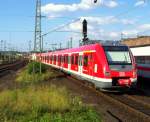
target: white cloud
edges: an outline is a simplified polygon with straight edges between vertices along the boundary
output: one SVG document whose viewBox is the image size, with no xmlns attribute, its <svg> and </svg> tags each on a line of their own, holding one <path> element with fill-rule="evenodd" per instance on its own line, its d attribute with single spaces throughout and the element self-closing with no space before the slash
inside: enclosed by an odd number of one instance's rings
<svg viewBox="0 0 150 122">
<path fill-rule="evenodd" d="M 46 14 L 56 12 L 56 13 L 66 11 L 74 11 L 81 10 L 79 9 L 85 10 L 93 8 L 94 5 L 95 7 L 95 4 L 90 0 L 81 0 L 81 2 L 77 4 L 78 3 L 68 4 L 58 4 L 50 3 L 44 6 L 43 5 L 41 9 L 42 11 L 42 12 Z"/>
<path fill-rule="evenodd" d="M 99 26 L 110 25 L 120 23 L 125 25 L 130 24 L 135 24 L 135 21 L 134 20 L 124 19 L 120 19 L 116 18 L 113 16 L 96 17 L 95 17 L 90 16 L 88 17 L 81 17 L 80 21 L 73 23 L 69 25 L 68 29 L 75 31 L 81 31 L 82 29 L 82 23 L 84 19 L 86 19 L 88 23 L 88 30 L 93 30 L 99 28 L 101 27 Z"/>
<path fill-rule="evenodd" d="M 118 38 L 119 35 L 120 37 L 120 33 L 116 32 L 110 32 L 109 35 L 111 38 Z"/>
<path fill-rule="evenodd" d="M 132 29 L 134 30 L 123 30 L 122 33 L 125 37 L 126 36 L 137 35 L 138 31 L 139 30 Z"/>
<path fill-rule="evenodd" d="M 100 25 L 104 25 L 116 23 L 118 22 L 118 19 L 112 16 L 98 17 L 94 17 L 91 16 L 87 17 L 81 17 L 81 20 L 85 19 L 89 22 L 88 23 Z"/>
<path fill-rule="evenodd" d="M 95 5 L 93 0 L 81 0 L 81 2 L 80 3 L 66 4 L 58 4 L 50 3 L 41 7 L 42 12 L 45 14 L 57 13 L 64 12 L 68 11 L 69 12 L 80 10 L 88 10 L 98 6 L 105 6 L 111 8 L 117 7 L 118 5 L 119 4 L 115 1 L 111 0 L 98 0 L 97 5 L 96 3 Z"/>
<path fill-rule="evenodd" d="M 141 6 L 145 4 L 145 0 L 138 0 L 135 4 L 135 6 Z"/>
<path fill-rule="evenodd" d="M 134 29 L 127 30 L 123 30 L 122 33 L 124 36 L 131 36 L 135 35 L 135 36 L 148 30 L 150 30 L 150 24 L 143 24 L 141 25 L 140 25 Z"/>
<path fill-rule="evenodd" d="M 110 8 L 113 8 L 118 6 L 118 3 L 115 1 L 111 0 L 111 1 L 104 2 L 104 5 Z"/>
<path fill-rule="evenodd" d="M 121 35 L 121 32 L 116 31 L 112 32 L 108 32 L 105 30 L 103 30 L 103 26 L 106 25 L 118 24 L 118 23 L 126 25 L 127 24 L 135 24 L 135 21 L 134 20 L 124 19 L 120 19 L 116 18 L 113 16 L 96 17 L 88 16 L 90 17 L 81 17 L 80 21 L 75 22 L 71 24 L 64 28 L 63 29 L 63 30 L 67 30 L 72 31 L 79 32 L 81 33 L 80 36 L 82 33 L 82 23 L 85 18 L 88 22 L 88 36 L 92 39 L 99 39 L 112 40 L 110 39 L 115 40 L 119 40 Z M 134 35 L 138 33 L 138 31 L 136 30 L 124 30 L 123 33 L 125 35 Z M 148 26 L 141 25 L 140 29 L 141 28 L 145 28 Z"/>
<path fill-rule="evenodd" d="M 142 24 L 144 25 L 141 25 L 137 28 L 142 31 L 150 30 L 150 24 Z"/>
<path fill-rule="evenodd" d="M 121 22 L 126 25 L 134 25 L 136 21 L 134 20 L 126 19 L 122 19 Z"/>
</svg>

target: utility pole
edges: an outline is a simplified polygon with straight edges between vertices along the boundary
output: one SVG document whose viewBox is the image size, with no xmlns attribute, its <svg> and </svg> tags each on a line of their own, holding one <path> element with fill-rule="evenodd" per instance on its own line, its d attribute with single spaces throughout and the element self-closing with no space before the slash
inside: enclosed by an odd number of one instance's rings
<svg viewBox="0 0 150 122">
<path fill-rule="evenodd" d="M 44 36 L 41 36 L 41 49 L 42 51 L 41 52 L 45 51 L 44 50 L 43 40 L 44 42 Z"/>
<path fill-rule="evenodd" d="M 35 30 L 34 45 L 34 52 L 40 52 L 41 50 L 41 0 L 36 0 L 36 9 L 35 24 Z"/>
<path fill-rule="evenodd" d="M 6 61 L 6 56 L 7 58 L 6 54 L 7 56 L 6 49 L 6 40 L 3 41 L 4 47 L 4 61 Z"/>
<path fill-rule="evenodd" d="M 35 30 L 34 45 L 34 52 L 40 52 L 41 53 L 42 52 L 41 41 L 41 0 L 36 0 L 36 9 L 35 24 Z M 34 81 L 35 79 L 35 66 L 33 62 L 33 67 Z M 39 66 L 40 70 L 40 75 L 42 73 L 41 68 L 41 61 L 40 63 L 40 68 Z"/>
<path fill-rule="evenodd" d="M 29 42 L 29 52 L 31 52 L 31 39 Z"/>
<path fill-rule="evenodd" d="M 4 40 L 4 50 L 6 53 L 7 49 L 6 44 L 6 40 Z"/>
</svg>

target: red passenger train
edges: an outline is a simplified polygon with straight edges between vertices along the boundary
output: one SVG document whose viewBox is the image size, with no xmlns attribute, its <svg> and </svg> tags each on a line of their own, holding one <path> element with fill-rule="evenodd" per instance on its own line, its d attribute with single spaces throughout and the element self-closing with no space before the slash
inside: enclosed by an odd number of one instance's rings
<svg viewBox="0 0 150 122">
<path fill-rule="evenodd" d="M 84 79 L 92 83 L 98 88 L 107 88 L 126 87 L 130 87 L 135 85 L 137 81 L 137 71 L 135 61 L 133 56 L 130 50 L 127 46 L 123 45 L 109 45 L 97 43 L 98 44 L 93 44 L 82 46 L 78 48 L 75 48 L 57 51 L 51 52 L 34 54 L 34 59 L 43 63 L 62 70 L 68 73 L 69 74 L 77 76 L 79 78 Z"/>
</svg>

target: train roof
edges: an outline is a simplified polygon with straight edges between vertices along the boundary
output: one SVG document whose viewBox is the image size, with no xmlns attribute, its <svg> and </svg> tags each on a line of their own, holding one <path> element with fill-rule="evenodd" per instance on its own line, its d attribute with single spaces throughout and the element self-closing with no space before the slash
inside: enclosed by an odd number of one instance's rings
<svg viewBox="0 0 150 122">
<path fill-rule="evenodd" d="M 122 45 L 111 43 L 95 43 L 97 44 L 84 45 L 76 48 L 72 48 L 63 50 L 56 51 L 44 53 L 42 53 L 42 55 L 53 54 L 59 54 L 57 55 L 62 54 L 74 52 L 75 53 L 83 51 L 96 50 L 97 47 L 100 46 L 125 46 L 127 45 Z"/>
</svg>

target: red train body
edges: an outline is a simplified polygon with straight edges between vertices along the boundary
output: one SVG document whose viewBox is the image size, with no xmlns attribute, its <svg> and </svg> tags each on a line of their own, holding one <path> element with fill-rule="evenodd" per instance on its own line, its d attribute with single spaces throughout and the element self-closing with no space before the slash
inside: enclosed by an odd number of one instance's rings
<svg viewBox="0 0 150 122">
<path fill-rule="evenodd" d="M 58 51 L 43 53 L 34 54 L 36 60 L 40 61 L 43 63 L 62 70 L 70 74 L 78 76 L 78 78 L 84 79 L 95 84 L 96 87 L 101 88 L 125 87 L 131 87 L 131 86 L 136 84 L 137 81 L 136 66 L 134 58 L 131 52 L 127 46 L 111 45 L 104 45 L 97 43 L 98 44 L 94 44 L 82 46 L 78 48 L 75 48 Z"/>
</svg>

